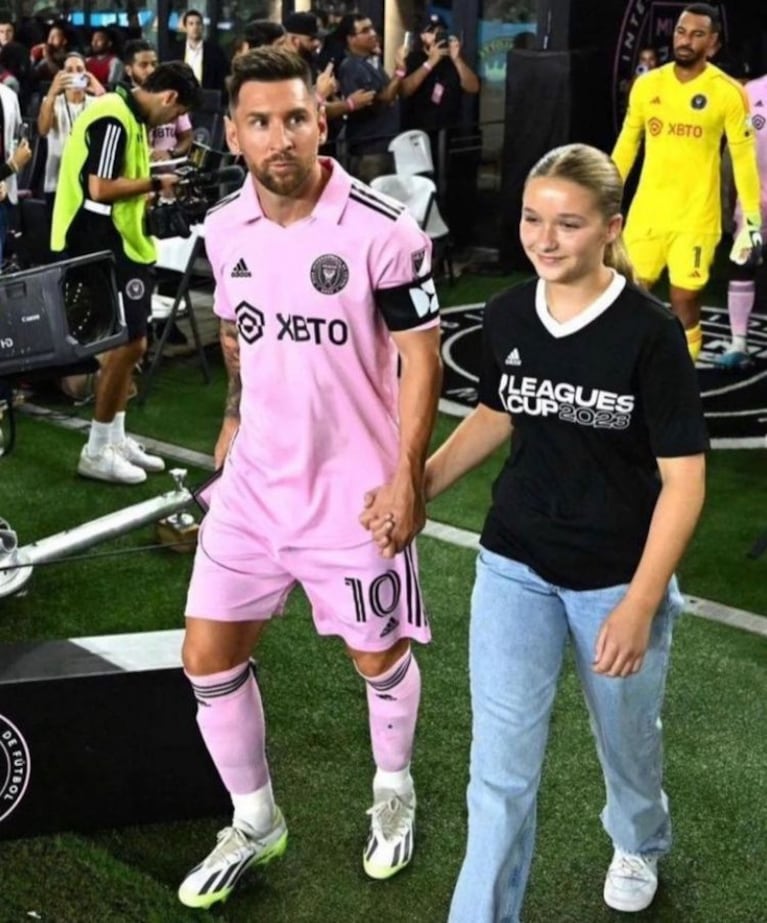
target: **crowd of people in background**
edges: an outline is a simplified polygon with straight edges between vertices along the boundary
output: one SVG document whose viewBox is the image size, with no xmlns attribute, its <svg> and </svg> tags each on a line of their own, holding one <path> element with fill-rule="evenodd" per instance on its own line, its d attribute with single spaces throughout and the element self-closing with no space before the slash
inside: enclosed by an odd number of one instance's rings
<svg viewBox="0 0 767 923">
<path fill-rule="evenodd" d="M 449 34 L 444 18 L 434 15 L 425 20 L 396 51 L 394 72 L 390 75 L 383 67 L 381 39 L 371 19 L 360 13 L 293 12 L 282 23 L 258 19 L 247 24 L 233 40 L 228 55 L 216 41 L 206 37 L 203 14 L 190 8 L 180 16 L 177 39 L 171 43 L 167 59 L 187 62 L 205 91 L 220 94 L 219 113 L 224 113 L 231 62 L 249 50 L 271 44 L 297 52 L 309 65 L 330 126 L 324 152 L 336 155 L 343 144 L 343 158 L 353 174 L 367 182 L 394 168 L 387 145 L 402 129 L 419 128 L 428 132 L 434 147 L 439 130 L 457 131 L 462 117 L 462 97 L 479 92 L 479 80 L 462 55 L 460 39 Z M 161 60 L 157 49 L 141 35 L 141 27 L 135 23 L 128 28 L 99 25 L 89 33 L 65 20 L 13 22 L 0 16 L 0 86 L 12 92 L 12 98 L 2 93 L 4 125 L 15 124 L 7 146 L 17 149 L 21 133 L 30 136 L 30 151 L 25 143 L 17 155 L 19 169 L 26 166 L 33 152 L 40 152 L 24 179 L 32 195 L 45 198 L 51 215 L 61 153 L 77 117 L 99 96 L 120 86 L 139 87 Z M 151 131 L 152 160 L 186 157 L 192 145 L 195 125 L 185 116 L 176 123 Z M 12 118 L 11 100 L 18 100 L 19 119 Z M 8 209 L 12 210 L 13 194 L 8 194 Z M 223 135 L 213 140 L 223 148 Z"/>
</svg>

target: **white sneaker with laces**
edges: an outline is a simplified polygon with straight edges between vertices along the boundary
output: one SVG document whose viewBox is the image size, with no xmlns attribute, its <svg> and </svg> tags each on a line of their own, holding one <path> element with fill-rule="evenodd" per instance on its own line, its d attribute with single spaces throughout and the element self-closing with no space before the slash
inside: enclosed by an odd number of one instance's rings
<svg viewBox="0 0 767 923">
<path fill-rule="evenodd" d="M 408 865 L 412 858 L 414 843 L 414 827 L 416 803 L 415 791 L 409 797 L 394 793 L 387 798 L 376 803 L 366 813 L 371 816 L 371 830 L 363 854 L 363 867 L 369 877 L 380 880 L 389 878 Z"/>
<path fill-rule="evenodd" d="M 84 477 L 115 483 L 134 484 L 143 483 L 146 479 L 146 472 L 141 468 L 131 463 L 115 446 L 108 444 L 95 454 L 89 453 L 87 445 L 83 447 L 77 467 L 77 473 Z"/>
<path fill-rule="evenodd" d="M 217 834 L 217 845 L 206 858 L 189 872 L 179 888 L 178 897 L 182 904 L 192 908 L 207 909 L 217 902 L 224 902 L 232 892 L 245 870 L 252 866 L 265 864 L 284 853 L 287 846 L 287 827 L 281 811 L 277 807 L 272 830 L 260 836 L 251 835 L 239 828 L 231 826 L 223 829 Z"/>
<path fill-rule="evenodd" d="M 657 865 L 657 857 L 631 854 L 616 848 L 606 876 L 604 887 L 604 902 L 613 909 L 626 912 L 637 912 L 646 909 L 652 902 L 655 896 L 658 884 Z"/>
<path fill-rule="evenodd" d="M 165 462 L 161 457 L 147 453 L 144 445 L 129 437 L 125 437 L 116 447 L 129 462 L 147 472 L 155 473 L 165 471 Z"/>
</svg>

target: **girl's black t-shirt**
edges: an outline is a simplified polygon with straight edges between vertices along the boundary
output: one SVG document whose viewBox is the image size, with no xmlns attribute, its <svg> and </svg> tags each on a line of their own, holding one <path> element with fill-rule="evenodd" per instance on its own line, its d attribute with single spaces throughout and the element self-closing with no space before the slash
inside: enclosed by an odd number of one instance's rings
<svg viewBox="0 0 767 923">
<path fill-rule="evenodd" d="M 616 274 L 610 286 L 594 304 L 570 321 L 559 325 L 547 311 L 543 281 L 534 280 L 503 292 L 488 302 L 484 313 L 482 362 L 479 391 L 480 402 L 495 410 L 509 412 L 513 425 L 510 454 L 493 486 L 493 501 L 482 532 L 483 547 L 529 566 L 551 584 L 582 591 L 630 582 L 641 557 L 661 485 L 656 458 L 690 456 L 706 451 L 707 439 L 698 382 L 680 323 L 664 305 Z"/>
</svg>

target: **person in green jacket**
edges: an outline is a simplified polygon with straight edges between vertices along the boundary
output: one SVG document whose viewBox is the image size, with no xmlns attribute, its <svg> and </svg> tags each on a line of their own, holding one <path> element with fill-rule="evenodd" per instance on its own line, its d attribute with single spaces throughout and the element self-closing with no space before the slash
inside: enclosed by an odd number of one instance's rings
<svg viewBox="0 0 767 923">
<path fill-rule="evenodd" d="M 130 341 L 106 354 L 96 390 L 94 415 L 87 444 L 83 447 L 77 469 L 80 475 L 104 481 L 133 484 L 145 481 L 148 471 L 164 470 L 162 458 L 148 454 L 140 444 L 125 434 L 125 416 L 132 371 L 146 350 L 147 324 L 151 306 L 152 266 L 156 259 L 155 243 L 144 230 L 144 214 L 150 194 L 172 197 L 178 177 L 172 174 L 150 175 L 148 128 L 167 123 L 200 104 L 201 88 L 190 67 L 178 61 L 161 64 L 142 86 L 129 90 L 122 87 L 97 99 L 76 121 L 63 152 L 52 220 L 51 250 L 72 257 L 108 249 L 115 254 L 117 283 L 122 299 Z"/>
</svg>

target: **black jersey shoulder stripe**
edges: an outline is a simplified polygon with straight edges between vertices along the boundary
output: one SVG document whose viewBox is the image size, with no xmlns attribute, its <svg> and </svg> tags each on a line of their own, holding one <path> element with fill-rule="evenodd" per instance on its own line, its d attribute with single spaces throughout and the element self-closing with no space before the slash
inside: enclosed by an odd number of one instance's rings
<svg viewBox="0 0 767 923">
<path fill-rule="evenodd" d="M 395 199 L 393 197 L 378 190 L 369 185 L 353 180 L 351 184 L 351 189 L 356 192 L 374 201 L 394 209 L 398 209 L 405 208 L 403 204 Z"/>
<path fill-rule="evenodd" d="M 381 193 L 368 186 L 362 184 L 352 183 L 351 192 L 367 200 L 395 212 L 400 213 L 405 209 L 405 205 L 397 201 L 390 196 Z"/>
<path fill-rule="evenodd" d="M 358 196 L 351 192 L 349 197 L 352 200 L 372 210 L 377 212 L 392 221 L 396 221 L 403 212 L 394 212 L 386 208 L 382 205 L 377 204 Z"/>
<path fill-rule="evenodd" d="M 237 198 L 239 197 L 242 191 L 241 189 L 237 189 L 222 199 L 217 203 L 207 210 L 206 217 L 207 217 L 216 212 L 225 206 L 233 202 Z"/>
<path fill-rule="evenodd" d="M 372 190 L 368 188 L 353 185 L 350 191 L 350 196 L 356 200 L 364 204 L 369 204 L 387 212 L 393 217 L 397 217 L 405 211 L 405 205 L 389 198 L 377 194 Z"/>
</svg>

